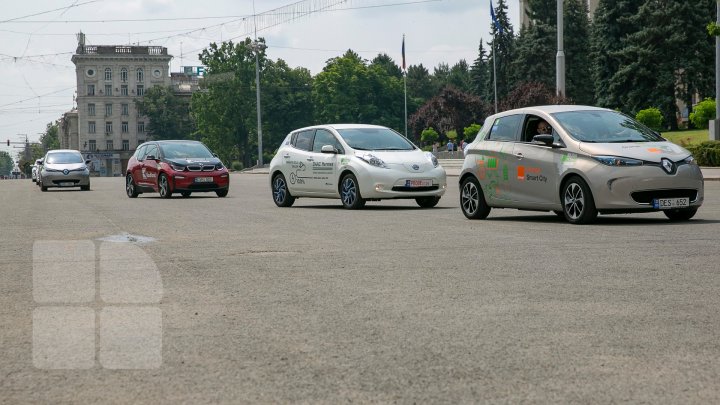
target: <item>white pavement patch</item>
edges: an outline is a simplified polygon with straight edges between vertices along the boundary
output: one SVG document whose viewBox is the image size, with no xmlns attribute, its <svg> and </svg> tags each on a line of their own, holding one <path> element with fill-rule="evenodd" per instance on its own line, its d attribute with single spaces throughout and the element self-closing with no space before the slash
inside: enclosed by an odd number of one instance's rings
<svg viewBox="0 0 720 405">
<path fill-rule="evenodd" d="M 99 353 L 99 365 L 109 369 L 148 369 L 160 367 L 162 363 L 162 314 L 160 308 L 151 305 L 160 303 L 163 294 L 160 273 L 149 255 L 136 244 L 101 242 L 98 251 L 98 290 L 96 295 L 96 248 L 94 241 L 36 241 L 33 246 L 33 297 L 40 306 L 33 310 L 33 365 L 42 369 L 88 369 L 96 366 L 96 352 Z"/>
</svg>

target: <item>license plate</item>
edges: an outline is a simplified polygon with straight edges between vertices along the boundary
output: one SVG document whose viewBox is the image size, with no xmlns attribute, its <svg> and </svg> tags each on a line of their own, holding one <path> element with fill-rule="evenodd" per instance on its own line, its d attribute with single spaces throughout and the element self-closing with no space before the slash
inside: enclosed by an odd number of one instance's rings
<svg viewBox="0 0 720 405">
<path fill-rule="evenodd" d="M 63 187 L 71 187 L 75 185 L 74 183 L 70 182 L 61 182 L 59 185 Z"/>
<path fill-rule="evenodd" d="M 689 207 L 689 198 L 664 198 L 659 199 L 653 199 L 653 207 L 656 209 L 665 209 L 682 208 Z"/>
<path fill-rule="evenodd" d="M 432 186 L 432 180 L 430 179 L 408 179 L 407 181 L 406 179 L 405 187 L 428 187 Z"/>
<path fill-rule="evenodd" d="M 202 183 L 206 183 L 214 181 L 212 177 L 197 177 L 196 179 L 195 177 L 195 182 Z"/>
</svg>

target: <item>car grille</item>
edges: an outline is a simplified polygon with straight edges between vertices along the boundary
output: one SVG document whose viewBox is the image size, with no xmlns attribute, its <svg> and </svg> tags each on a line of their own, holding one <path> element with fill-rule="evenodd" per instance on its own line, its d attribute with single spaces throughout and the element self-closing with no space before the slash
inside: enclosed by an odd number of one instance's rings
<svg viewBox="0 0 720 405">
<path fill-rule="evenodd" d="M 52 180 L 53 184 L 70 183 L 76 184 L 80 181 L 78 180 L 71 180 L 64 179 L 60 180 Z"/>
<path fill-rule="evenodd" d="M 215 165 L 188 165 L 187 168 L 190 171 L 202 171 L 207 172 L 216 170 L 215 169 Z"/>
<path fill-rule="evenodd" d="M 434 185 L 433 186 L 421 187 L 414 187 L 396 186 L 392 188 L 392 191 L 405 192 L 422 192 L 438 190 L 440 186 Z"/>
<path fill-rule="evenodd" d="M 668 189 L 664 190 L 651 190 L 641 191 L 630 193 L 633 200 L 641 204 L 651 204 L 653 199 L 664 198 L 688 198 L 692 202 L 696 201 L 698 192 L 694 189 Z"/>
</svg>

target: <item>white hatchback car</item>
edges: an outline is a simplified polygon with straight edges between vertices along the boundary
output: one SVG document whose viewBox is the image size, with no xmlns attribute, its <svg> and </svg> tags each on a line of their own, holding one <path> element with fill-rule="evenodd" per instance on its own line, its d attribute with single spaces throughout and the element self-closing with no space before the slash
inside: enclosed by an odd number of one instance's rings
<svg viewBox="0 0 720 405">
<path fill-rule="evenodd" d="M 350 209 L 362 208 L 367 200 L 398 199 L 414 199 L 420 207 L 427 208 L 436 206 L 447 187 L 445 171 L 434 156 L 428 152 L 424 152 L 402 135 L 391 129 L 382 126 L 353 124 L 336 124 L 315 126 L 298 129 L 287 135 L 270 164 L 270 181 L 274 203 L 281 207 L 290 207 L 298 197 L 340 198 L 344 207 Z"/>
</svg>

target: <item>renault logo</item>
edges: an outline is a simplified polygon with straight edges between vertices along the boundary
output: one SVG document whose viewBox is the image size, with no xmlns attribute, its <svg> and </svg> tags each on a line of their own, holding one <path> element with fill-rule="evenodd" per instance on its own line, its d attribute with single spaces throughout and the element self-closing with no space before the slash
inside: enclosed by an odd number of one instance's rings
<svg viewBox="0 0 720 405">
<path fill-rule="evenodd" d="M 676 167 L 674 163 L 670 160 L 666 158 L 662 158 L 661 160 L 661 164 L 664 170 L 669 174 L 673 174 L 675 171 Z"/>
<path fill-rule="evenodd" d="M 68 169 L 64 169 L 63 172 L 64 175 L 68 175 L 69 174 L 69 170 Z"/>
<path fill-rule="evenodd" d="M 416 164 L 413 164 L 412 167 L 414 170 L 419 170 L 420 168 L 420 166 Z"/>
</svg>

